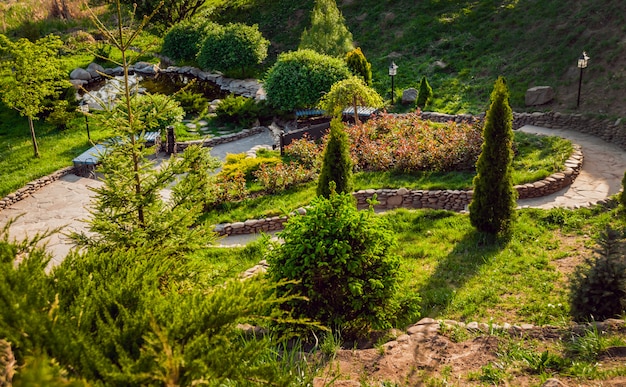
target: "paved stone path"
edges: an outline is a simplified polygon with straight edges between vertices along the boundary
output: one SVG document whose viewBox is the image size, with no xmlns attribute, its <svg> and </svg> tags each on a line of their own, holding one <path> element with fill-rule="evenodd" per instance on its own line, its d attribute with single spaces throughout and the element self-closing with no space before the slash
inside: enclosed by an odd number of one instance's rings
<svg viewBox="0 0 626 387">
<path fill-rule="evenodd" d="M 47 238 L 48 248 L 53 256 L 52 266 L 59 263 L 72 247 L 65 234 L 86 229 L 84 221 L 89 215 L 87 209 L 92 193 L 89 188 L 98 186 L 101 182 L 72 175 L 67 176 L 41 189 L 31 196 L 0 212 L 0 227 L 10 219 L 21 215 L 12 226 L 10 231 L 11 237 L 19 239 L 59 227 L 63 231 Z M 531 126 L 526 126 L 519 130 L 527 132 L 555 135 L 567 138 L 582 146 L 584 158 L 584 164 L 579 176 L 571 186 L 551 195 L 540 198 L 520 200 L 518 205 L 523 206 L 543 208 L 585 206 L 619 192 L 624 171 L 626 170 L 626 153 L 616 146 L 592 136 L 573 131 L 548 129 Z M 227 153 L 236 153 L 245 152 L 255 145 L 270 145 L 274 142 L 268 131 L 233 143 L 216 146 L 211 153 L 222 160 Z M 244 235 L 224 238 L 219 243 L 224 246 L 245 244 L 258 237 L 254 235 Z"/>
</svg>

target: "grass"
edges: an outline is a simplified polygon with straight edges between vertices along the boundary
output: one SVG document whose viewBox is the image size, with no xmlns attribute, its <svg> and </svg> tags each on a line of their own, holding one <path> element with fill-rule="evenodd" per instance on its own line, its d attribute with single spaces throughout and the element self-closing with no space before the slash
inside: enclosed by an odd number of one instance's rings
<svg viewBox="0 0 626 387">
<path fill-rule="evenodd" d="M 0 179 L 0 198 L 22 187 L 28 182 L 49 174 L 62 168 L 72 165 L 72 159 L 92 146 L 88 141 L 85 126 L 85 120 L 81 117 L 77 117 L 69 123 L 68 129 L 61 131 L 43 121 L 39 120 L 34 122 L 41 158 L 33 158 L 33 148 L 27 119 L 18 115 L 14 112 L 7 109 L 0 103 L 0 165 L 2 172 L 2 179 Z M 91 124 L 90 129 L 92 140 L 96 142 L 111 136 L 102 130 Z"/>
</svg>

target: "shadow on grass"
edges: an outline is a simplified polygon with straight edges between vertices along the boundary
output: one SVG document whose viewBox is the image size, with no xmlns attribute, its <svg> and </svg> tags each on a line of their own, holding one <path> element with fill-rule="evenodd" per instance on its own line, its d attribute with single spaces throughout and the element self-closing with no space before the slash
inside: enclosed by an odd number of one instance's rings
<svg viewBox="0 0 626 387">
<path fill-rule="evenodd" d="M 421 309 L 422 315 L 435 318 L 446 311 L 455 298 L 457 292 L 480 271 L 482 266 L 496 257 L 509 243 L 508 238 L 499 238 L 479 232 L 472 228 L 467 229 L 465 225 L 465 231 L 460 231 L 460 235 L 454 242 L 454 248 L 443 258 L 436 261 L 436 267 L 432 273 L 417 291 L 422 298 Z M 441 212 L 429 217 L 419 218 L 415 221 L 421 223 L 419 227 L 423 230 L 429 230 L 437 227 L 434 223 L 437 219 L 452 213 Z"/>
</svg>

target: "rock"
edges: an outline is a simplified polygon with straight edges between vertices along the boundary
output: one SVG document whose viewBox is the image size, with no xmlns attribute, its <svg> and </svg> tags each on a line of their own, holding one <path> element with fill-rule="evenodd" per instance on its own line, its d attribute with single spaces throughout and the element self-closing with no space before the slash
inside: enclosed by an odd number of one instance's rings
<svg viewBox="0 0 626 387">
<path fill-rule="evenodd" d="M 448 64 L 442 61 L 438 60 L 436 61 L 435 61 L 433 65 L 438 69 L 443 70 L 445 70 L 448 66 Z"/>
<path fill-rule="evenodd" d="M 562 382 L 557 379 L 553 378 L 551 378 L 547 380 L 540 386 L 543 387 L 566 387 L 566 385 Z"/>
<path fill-rule="evenodd" d="M 526 106 L 530 106 L 541 105 L 551 102 L 554 98 L 555 94 L 553 88 L 549 86 L 536 86 L 538 87 L 533 87 L 527 90 L 525 97 L 525 102 Z"/>
<path fill-rule="evenodd" d="M 91 74 L 88 71 L 81 68 L 75 68 L 70 74 L 70 79 L 77 79 L 79 80 L 90 81 L 92 78 Z"/>
<path fill-rule="evenodd" d="M 136 62 L 134 66 L 134 70 L 137 72 L 144 74 L 148 74 L 153 75 L 157 74 L 158 70 L 159 70 L 158 65 L 153 64 L 146 62 Z"/>
<path fill-rule="evenodd" d="M 413 88 L 409 88 L 409 89 L 404 90 L 402 94 L 402 104 L 408 104 L 415 103 L 417 99 L 418 93 L 417 89 Z"/>
<path fill-rule="evenodd" d="M 85 80 L 77 79 L 71 79 L 70 82 L 73 86 L 75 89 L 79 90 L 80 88 L 89 83 Z"/>
<path fill-rule="evenodd" d="M 93 79 L 94 78 L 100 78 L 101 74 L 105 73 L 105 69 L 100 65 L 96 63 L 92 62 L 87 66 L 86 71 L 89 72 Z"/>
</svg>

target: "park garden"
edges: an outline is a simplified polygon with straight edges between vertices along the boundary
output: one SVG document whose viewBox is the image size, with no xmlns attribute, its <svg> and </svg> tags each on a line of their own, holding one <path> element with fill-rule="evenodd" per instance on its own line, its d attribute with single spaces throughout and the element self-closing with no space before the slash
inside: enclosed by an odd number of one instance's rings
<svg viewBox="0 0 626 387">
<path fill-rule="evenodd" d="M 0 385 L 206 385 L 210 386 L 313 385 L 315 377 L 327 373 L 339 348 L 374 347 L 384 356 L 386 342 L 423 317 L 497 325 L 525 323 L 555 326 L 568 333 L 551 342 L 489 330 L 498 342 L 496 360 L 458 376 L 457 385 L 524 383 L 535 386 L 554 376 L 582 383 L 625 376 L 624 364 L 599 364 L 606 349 L 626 346 L 624 332 L 600 332 L 585 323 L 623 317 L 626 296 L 623 246 L 624 212 L 621 194 L 604 204 L 580 209 L 516 209 L 514 185 L 536 181 L 562 170 L 574 147 L 568 141 L 513 132 L 508 83 L 502 78 L 494 79 L 487 112 L 479 123 L 434 123 L 420 119 L 419 108 L 428 108 L 430 89 L 425 78 L 409 114 L 395 115 L 383 110 L 388 103 L 372 85 L 371 65 L 353 41 L 334 2 L 318 0 L 313 8 L 311 26 L 302 33 L 300 50 L 280 54 L 262 77 L 267 97 L 265 103 L 229 95 L 209 114 L 208 99 L 186 89 L 172 97 L 132 95 L 127 83 L 129 66 L 136 60 L 159 61 L 136 47 L 143 46 L 149 19 L 129 18 L 128 9 L 116 1 L 110 13 L 91 16 L 104 40 L 95 44 L 82 32 L 61 39 L 52 35 L 31 41 L 2 37 L 3 74 L 2 140 L 3 195 L 40 176 L 69 165 L 71 159 L 90 145 L 66 78 L 68 70 L 95 60 L 124 69 L 122 95 L 116 107 L 89 113 L 92 142 L 113 138 L 98 170 L 104 184 L 95 189 L 88 232 L 71 234 L 78 247 L 57 267 L 46 270 L 50 258 L 37 235 L 21 242 L 8 239 L 10 223 L 3 228 L 1 242 Z M 323 108 L 332 119 L 328 135 L 316 141 L 306 137 L 289 145 L 284 152 L 262 150 L 253 158 L 231 154 L 222 166 L 201 147 L 191 146 L 154 168 L 153 149 L 143 146 L 143 133 L 192 116 L 235 132 L 269 116 L 288 117 L 296 108 Z M 270 45 L 255 26 L 171 21 L 159 10 L 152 16 L 170 23 L 159 54 L 181 63 L 234 76 L 256 75 Z M 355 189 L 400 188 L 474 190 L 468 214 L 437 210 L 358 211 L 351 194 Z M 307 214 L 291 217 L 277 242 L 267 237 L 241 248 L 215 248 L 214 224 L 287 214 L 303 206 Z M 447 386 L 451 371 L 442 367 L 404 379 L 370 380 L 365 372 L 360 385 L 403 385 L 415 382 Z M 339 117 L 346 107 L 377 106 L 385 112 L 367 122 L 343 123 Z M 473 339 L 476 333 L 442 324 L 441 330 L 451 342 Z M 266 273 L 241 281 L 241 273 L 263 260 L 269 265 Z M 334 27 L 332 39 L 319 34 L 324 21 Z M 166 187 L 172 191 L 168 199 L 159 195 Z M 118 24 L 102 21 L 111 14 Z M 569 333 L 575 323 L 583 329 Z M 339 373 L 328 384 L 343 379 Z"/>
</svg>

